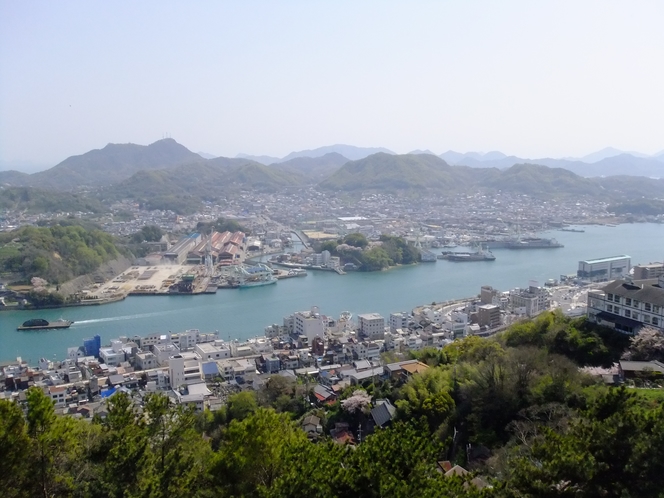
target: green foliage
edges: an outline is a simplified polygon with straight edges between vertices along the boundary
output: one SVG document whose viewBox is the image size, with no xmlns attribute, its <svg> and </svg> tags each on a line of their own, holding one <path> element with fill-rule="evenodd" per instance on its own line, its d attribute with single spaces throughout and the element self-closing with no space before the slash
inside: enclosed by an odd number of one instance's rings
<svg viewBox="0 0 664 498">
<path fill-rule="evenodd" d="M 664 407 L 643 410 L 637 402 L 637 396 L 623 388 L 608 391 L 593 402 L 589 408 L 572 421 L 568 430 L 560 434 L 544 428 L 542 437 L 534 440 L 512 459 L 506 488 L 509 496 L 528 497 L 532 496 L 627 497 L 660 496 L 664 480 L 664 454 L 661 450 L 664 439 Z"/>
<path fill-rule="evenodd" d="M 152 225 L 148 225 L 141 228 L 141 230 L 132 235 L 131 239 L 133 243 L 152 242 L 158 242 L 163 235 L 163 231 L 157 226 Z"/>
<path fill-rule="evenodd" d="M 28 496 L 27 492 L 22 487 L 27 478 L 29 470 L 25 464 L 28 459 L 31 441 L 28 436 L 26 425 L 22 411 L 18 405 L 8 400 L 0 400 L 0 487 L 3 491 L 3 495 L 9 498 Z"/>
<path fill-rule="evenodd" d="M 367 237 L 360 233 L 352 233 L 345 236 L 343 240 L 343 243 L 347 244 L 354 247 L 365 248 L 368 244 Z"/>
<path fill-rule="evenodd" d="M 26 281 L 35 276 L 43 278 L 52 283 L 61 283 L 76 276 L 92 272 L 105 262 L 118 257 L 120 253 L 112 236 L 97 229 L 87 229 L 78 225 L 69 225 L 63 221 L 48 227 L 34 227 L 28 226 L 0 235 L 0 267 L 3 271 L 19 273 Z"/>
<path fill-rule="evenodd" d="M 413 244 L 408 244 L 406 240 L 400 237 L 395 237 L 387 235 L 381 235 L 380 240 L 382 243 L 382 247 L 388 255 L 394 264 L 410 264 L 418 262 L 421 256 L 419 251 Z"/>
<path fill-rule="evenodd" d="M 427 420 L 429 429 L 434 432 L 454 410 L 455 404 L 449 393 L 452 386 L 452 379 L 448 371 L 444 371 L 440 368 L 430 368 L 423 372 L 413 375 L 401 389 L 399 393 L 400 399 L 396 403 L 401 418 L 406 420 L 411 419 L 419 420 L 422 416 Z"/>
<path fill-rule="evenodd" d="M 258 410 L 258 405 L 255 394 L 249 391 L 244 391 L 239 393 L 229 396 L 227 404 L 227 408 L 228 420 L 235 420 L 242 421 L 250 415 Z"/>
<path fill-rule="evenodd" d="M 643 200 L 626 202 L 610 205 L 607 207 L 607 211 L 620 215 L 629 214 L 647 216 L 656 216 L 664 213 L 664 201 L 652 199 L 650 200 Z"/>
<path fill-rule="evenodd" d="M 628 337 L 618 332 L 600 328 L 589 323 L 585 318 L 573 319 L 566 317 L 559 311 L 542 313 L 536 319 L 520 322 L 510 327 L 501 337 L 505 344 L 510 347 L 514 347 L 526 345 L 545 348 L 552 353 L 564 355 L 582 366 L 588 365 L 597 366 L 609 366 L 619 359 L 624 349 L 627 345 Z"/>
<path fill-rule="evenodd" d="M 30 187 L 7 187 L 0 189 L 0 209 L 6 210 L 25 211 L 32 213 L 67 213 L 84 212 L 100 213 L 107 211 L 104 207 L 98 200 L 91 198 L 84 194 L 76 193 L 66 193 L 56 192 Z"/>
<path fill-rule="evenodd" d="M 286 414 L 277 414 L 272 410 L 261 409 L 243 420 L 233 420 L 224 435 L 224 440 L 213 463 L 212 475 L 214 484 L 224 491 L 227 496 L 256 496 L 260 490 L 269 490 L 277 479 L 288 467 L 287 455 L 292 454 L 289 449 L 306 441 L 306 437 L 302 431 L 296 428 Z"/>
</svg>

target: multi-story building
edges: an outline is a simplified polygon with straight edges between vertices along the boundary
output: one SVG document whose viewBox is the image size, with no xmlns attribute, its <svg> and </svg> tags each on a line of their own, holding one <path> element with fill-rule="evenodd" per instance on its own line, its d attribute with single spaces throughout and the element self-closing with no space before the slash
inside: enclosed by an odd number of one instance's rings
<svg viewBox="0 0 664 498">
<path fill-rule="evenodd" d="M 494 304 L 486 304 L 477 307 L 478 315 L 478 324 L 481 326 L 485 326 L 491 328 L 495 328 L 500 326 L 502 322 L 502 316 L 499 307 Z"/>
<path fill-rule="evenodd" d="M 398 312 L 396 313 L 391 313 L 389 319 L 390 327 L 390 331 L 394 333 L 398 329 L 408 329 L 409 314 L 405 312 Z"/>
<path fill-rule="evenodd" d="M 312 307 L 311 311 L 306 311 L 296 312 L 293 316 L 293 333 L 298 336 L 305 335 L 310 345 L 315 337 L 325 337 L 325 328 L 323 320 L 317 307 Z"/>
<path fill-rule="evenodd" d="M 642 326 L 651 326 L 664 332 L 664 274 L 657 279 L 641 280 L 624 279 L 613 281 L 599 289 L 588 291 L 587 306 L 588 319 L 592 322 L 607 326 L 628 334 L 635 334 Z"/>
<path fill-rule="evenodd" d="M 200 357 L 204 361 L 225 359 L 230 357 L 231 353 L 230 349 L 222 345 L 217 345 L 213 343 L 200 343 L 195 346 L 195 351 Z"/>
<path fill-rule="evenodd" d="M 607 281 L 614 279 L 622 278 L 628 275 L 631 267 L 631 260 L 630 256 L 624 255 L 609 257 L 591 260 L 579 261 L 578 266 L 577 277 L 581 279 L 594 282 Z"/>
<path fill-rule="evenodd" d="M 169 372 L 170 384 L 172 389 L 177 389 L 182 385 L 192 384 L 201 382 L 203 378 L 200 362 L 194 355 L 185 353 L 172 356 L 169 360 Z"/>
<path fill-rule="evenodd" d="M 111 343 L 111 347 L 100 348 L 99 356 L 102 361 L 106 364 L 110 366 L 118 366 L 127 359 L 126 354 L 123 343 L 118 340 L 112 340 Z"/>
<path fill-rule="evenodd" d="M 359 333 L 363 336 L 370 340 L 380 339 L 384 339 L 385 329 L 385 319 L 379 313 L 358 314 Z"/>
<path fill-rule="evenodd" d="M 514 311 L 530 317 L 534 316 L 550 308 L 551 304 L 550 295 L 547 289 L 535 285 L 531 285 L 526 289 L 513 289 L 509 294 L 511 306 Z"/>
<path fill-rule="evenodd" d="M 639 265 L 633 267 L 633 278 L 637 280 L 656 279 L 663 275 L 664 275 L 664 263 L 649 263 L 651 264 Z"/>
</svg>

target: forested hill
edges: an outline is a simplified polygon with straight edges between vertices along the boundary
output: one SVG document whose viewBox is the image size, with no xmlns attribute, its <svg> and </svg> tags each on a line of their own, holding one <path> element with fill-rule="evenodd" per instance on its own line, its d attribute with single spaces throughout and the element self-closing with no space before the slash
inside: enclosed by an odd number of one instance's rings
<svg viewBox="0 0 664 498">
<path fill-rule="evenodd" d="M 99 196 L 106 200 L 129 198 L 134 199 L 149 209 L 170 209 L 182 214 L 187 214 L 197 211 L 202 200 L 215 200 L 221 195 L 231 190 L 273 191 L 286 186 L 299 185 L 303 182 L 301 177 L 295 174 L 270 168 L 254 161 L 242 159 L 217 158 L 204 162 L 184 165 L 169 169 L 138 172 L 128 179 L 115 186 L 103 190 Z"/>
<path fill-rule="evenodd" d="M 48 212 L 53 213 L 91 212 L 96 213 L 106 211 L 106 209 L 99 200 L 80 193 L 66 193 L 29 187 L 8 187 L 4 188 L 0 188 L 0 209 L 23 211 L 34 213 L 44 213 Z"/>
<path fill-rule="evenodd" d="M 436 156 L 425 154 L 417 154 L 395 155 L 384 153 L 377 153 L 360 160 L 348 162 L 328 178 L 319 184 L 321 188 L 331 190 L 410 190 L 414 189 L 427 190 L 445 190 L 468 187 L 472 182 L 475 171 L 470 168 L 458 167 L 451 167 L 444 161 Z"/>
<path fill-rule="evenodd" d="M 29 175 L 19 176 L 14 175 L 10 180 L 23 182 L 17 185 L 44 187 L 62 189 L 69 189 L 81 186 L 97 186 L 108 185 L 122 181 L 138 171 L 169 168 L 186 162 L 205 161 L 202 157 L 192 152 L 172 139 L 163 139 L 146 146 L 134 144 L 109 144 L 101 149 L 92 150 L 84 154 L 70 157 L 50 169 Z M 11 183 L 8 175 L 4 175 L 6 183 Z"/>
<path fill-rule="evenodd" d="M 62 283 L 79 275 L 91 273 L 103 263 L 116 258 L 120 253 L 111 235 L 97 229 L 87 229 L 78 225 L 68 225 L 63 222 L 49 227 L 38 227 L 26 226 L 14 231 L 0 234 L 0 272 L 18 275 L 21 280 L 29 281 L 32 277 L 40 277 L 53 284 Z"/>
</svg>

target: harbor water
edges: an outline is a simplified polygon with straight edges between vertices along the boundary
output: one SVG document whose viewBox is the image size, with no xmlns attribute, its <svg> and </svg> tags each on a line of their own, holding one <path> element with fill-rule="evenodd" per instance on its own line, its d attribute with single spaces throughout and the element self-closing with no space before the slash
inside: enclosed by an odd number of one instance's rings
<svg viewBox="0 0 664 498">
<path fill-rule="evenodd" d="M 556 231 L 541 234 L 546 237 L 554 237 L 563 244 L 564 248 L 522 250 L 494 249 L 495 261 L 457 263 L 443 260 L 370 273 L 353 272 L 342 276 L 332 272 L 310 271 L 306 277 L 281 280 L 275 285 L 242 289 L 220 290 L 212 295 L 136 296 L 108 305 L 79 307 L 34 311 L 0 311 L 0 362 L 20 356 L 34 365 L 41 357 L 65 359 L 68 347 L 82 345 L 82 339 L 99 334 L 104 345 L 115 337 L 174 332 L 196 329 L 206 332 L 218 331 L 221 339 L 245 339 L 263 335 L 265 326 L 282 322 L 284 316 L 317 305 L 323 314 L 337 318 L 340 312 L 347 310 L 355 314 L 377 311 L 387 317 L 390 312 L 405 311 L 424 304 L 477 295 L 482 285 L 490 285 L 501 290 L 527 286 L 532 279 L 542 284 L 549 279 L 558 279 L 560 275 L 576 273 L 579 260 L 627 254 L 632 257 L 632 264 L 660 261 L 664 258 L 664 224 L 627 224 L 614 227 L 602 226 L 587 226 L 584 233 Z M 50 321 L 64 318 L 75 322 L 69 329 L 40 331 L 16 331 L 17 327 L 30 318 L 44 318 Z"/>
</svg>

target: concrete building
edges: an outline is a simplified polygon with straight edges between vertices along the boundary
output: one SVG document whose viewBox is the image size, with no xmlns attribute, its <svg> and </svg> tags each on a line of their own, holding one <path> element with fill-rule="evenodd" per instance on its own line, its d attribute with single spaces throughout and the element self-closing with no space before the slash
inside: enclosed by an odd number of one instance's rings
<svg viewBox="0 0 664 498">
<path fill-rule="evenodd" d="M 170 264 L 182 264 L 186 259 L 189 251 L 193 249 L 198 244 L 201 242 L 201 234 L 197 233 L 193 233 L 182 238 L 173 246 L 163 254 L 164 259 Z"/>
<path fill-rule="evenodd" d="M 159 367 L 156 356 L 151 352 L 142 352 L 135 355 L 135 365 L 136 369 L 142 370 L 146 370 Z"/>
<path fill-rule="evenodd" d="M 99 355 L 100 359 L 106 364 L 110 366 L 119 366 L 123 362 L 127 360 L 126 353 L 122 346 L 124 346 L 122 342 L 118 340 L 112 340 L 111 343 L 111 347 L 100 348 Z"/>
<path fill-rule="evenodd" d="M 532 284 L 526 289 L 515 289 L 510 291 L 509 295 L 511 306 L 514 312 L 531 317 L 549 309 L 551 305 L 550 295 L 548 291 L 544 288 Z"/>
<path fill-rule="evenodd" d="M 359 333 L 363 336 L 370 340 L 380 339 L 384 339 L 385 329 L 385 319 L 379 313 L 358 314 Z"/>
<path fill-rule="evenodd" d="M 181 386 L 191 384 L 200 383 L 203 379 L 202 371 L 200 365 L 200 361 L 192 355 L 188 357 L 182 354 L 178 354 L 169 358 L 169 374 L 170 384 L 172 389 L 177 389 Z"/>
<path fill-rule="evenodd" d="M 664 275 L 664 263 L 651 263 L 644 265 L 638 265 L 634 266 L 633 278 L 636 280 L 656 279 L 663 275 Z"/>
<path fill-rule="evenodd" d="M 320 253 L 316 253 L 311 255 L 312 265 L 317 266 L 326 266 L 330 259 L 331 255 L 329 251 L 325 250 Z"/>
<path fill-rule="evenodd" d="M 494 328 L 499 327 L 502 323 L 502 316 L 499 307 L 494 304 L 487 304 L 478 306 L 478 324 L 481 326 L 485 326 L 490 328 Z"/>
<path fill-rule="evenodd" d="M 581 279 L 594 282 L 607 281 L 624 277 L 628 275 L 631 267 L 631 260 L 630 256 L 624 255 L 609 257 L 591 260 L 579 261 L 578 266 L 577 277 Z"/>
<path fill-rule="evenodd" d="M 613 281 L 601 288 L 589 291 L 588 295 L 587 306 L 588 319 L 595 323 L 613 328 L 626 334 L 635 334 L 643 326 L 651 326 L 664 332 L 664 274 L 657 279 L 641 280 L 624 279 Z"/>
<path fill-rule="evenodd" d="M 398 312 L 396 313 L 391 313 L 389 320 L 390 331 L 394 333 L 398 329 L 406 329 L 408 326 L 409 317 L 408 313 L 404 312 Z"/>
<path fill-rule="evenodd" d="M 319 311 L 318 307 L 312 307 L 311 311 L 306 311 L 296 312 L 293 316 L 293 334 L 298 336 L 303 335 L 307 337 L 309 344 L 313 343 L 313 339 L 316 337 L 325 337 L 325 330 L 324 323 Z M 284 321 L 284 325 L 286 325 L 286 318 Z"/>
<path fill-rule="evenodd" d="M 200 357 L 204 361 L 225 359 L 230 358 L 231 354 L 230 349 L 224 346 L 213 344 L 215 343 L 203 343 L 195 345 L 195 351 Z"/>
</svg>

